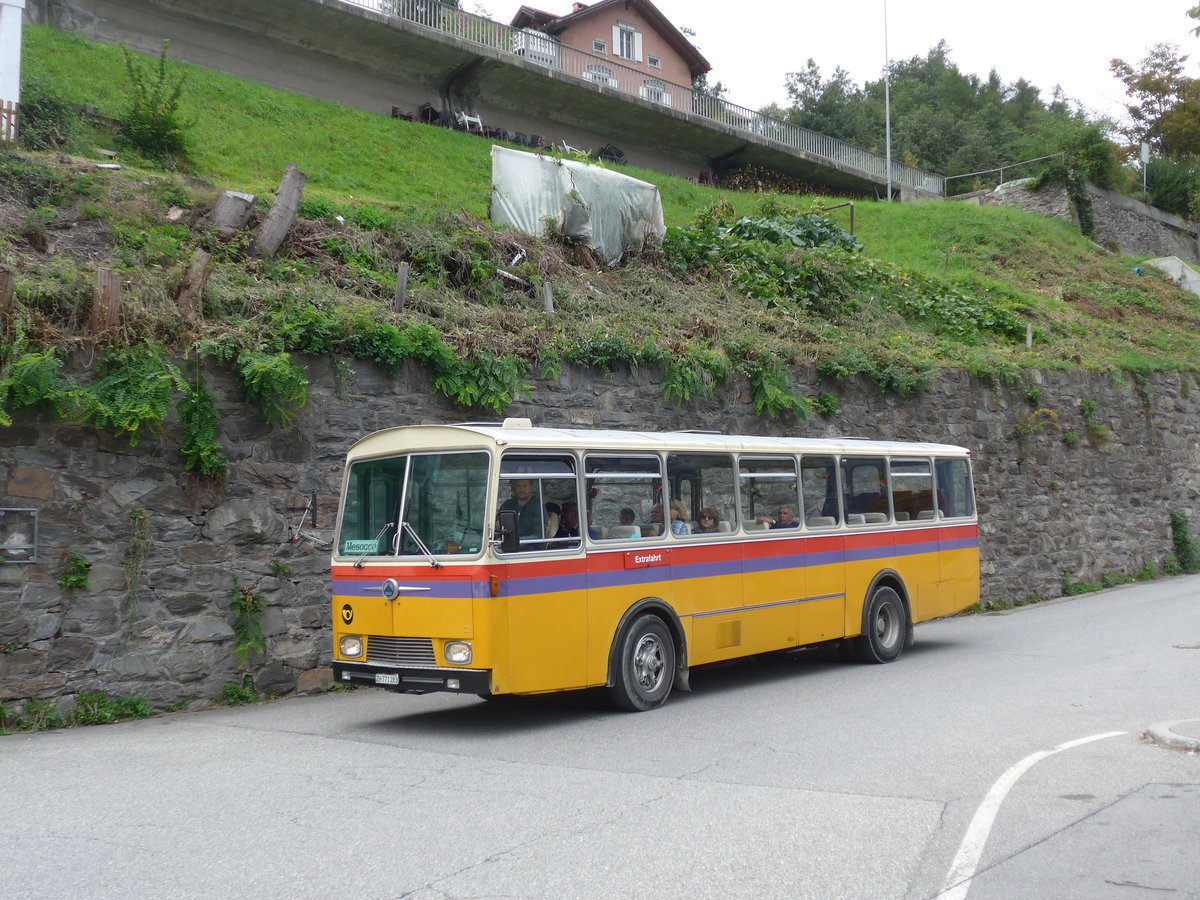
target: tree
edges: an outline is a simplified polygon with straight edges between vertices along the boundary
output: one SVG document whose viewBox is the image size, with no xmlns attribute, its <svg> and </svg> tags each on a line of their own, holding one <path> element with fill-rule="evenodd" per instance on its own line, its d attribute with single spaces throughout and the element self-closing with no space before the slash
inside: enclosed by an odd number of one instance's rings
<svg viewBox="0 0 1200 900">
<path fill-rule="evenodd" d="M 1184 75 L 1184 64 L 1189 57 L 1181 53 L 1177 45 L 1162 43 L 1153 46 L 1136 68 L 1123 60 L 1114 58 L 1110 63 L 1110 70 L 1125 86 L 1126 93 L 1132 102 L 1125 104 L 1132 124 L 1120 130 L 1127 140 L 1130 154 L 1134 154 L 1141 141 L 1147 141 L 1159 154 L 1169 156 L 1184 152 L 1183 148 L 1196 143 L 1197 137 L 1188 133 L 1189 123 L 1194 122 L 1200 113 L 1188 108 L 1196 103 L 1200 94 L 1193 79 Z"/>
</svg>

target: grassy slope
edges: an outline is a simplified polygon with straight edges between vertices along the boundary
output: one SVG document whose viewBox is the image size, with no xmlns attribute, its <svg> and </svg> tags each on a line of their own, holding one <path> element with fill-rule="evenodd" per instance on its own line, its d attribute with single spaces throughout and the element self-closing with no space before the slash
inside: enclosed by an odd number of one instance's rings
<svg viewBox="0 0 1200 900">
<path fill-rule="evenodd" d="M 955 203 L 887 204 L 864 202 L 856 205 L 857 233 L 870 256 L 962 289 L 990 296 L 1032 321 L 1040 338 L 1031 353 L 1019 345 L 963 343 L 929 335 L 886 312 L 825 327 L 825 322 L 767 315 L 758 304 L 697 283 L 680 304 L 678 283 L 666 284 L 638 266 L 602 276 L 615 307 L 588 302 L 584 274 L 564 285 L 566 314 L 577 308 L 593 331 L 658 336 L 661 344 L 677 345 L 697 332 L 761 341 L 794 363 L 836 356 L 847 343 L 919 354 L 940 364 L 990 371 L 1027 366 L 1087 366 L 1095 368 L 1196 369 L 1200 356 L 1196 334 L 1200 305 L 1156 276 L 1135 278 L 1128 259 L 1103 256 L 1065 225 L 1006 209 L 980 208 Z M 341 204 L 379 204 L 417 222 L 432 223 L 457 210 L 485 220 L 490 184 L 489 141 L 250 85 L 195 66 L 177 66 L 189 75 L 183 103 L 185 116 L 196 121 L 190 133 L 192 173 L 212 183 L 270 197 L 287 162 L 296 162 L 309 176 L 306 198 L 322 198 Z M 91 104 L 113 117 L 121 114 L 125 81 L 121 51 L 43 28 L 28 28 L 25 35 L 25 71 L 28 76 L 50 78 L 72 101 Z M 526 353 L 546 342 L 543 326 L 511 310 L 440 308 L 430 299 L 425 310 L 463 347 L 494 336 L 505 349 Z M 645 170 L 622 166 L 625 172 L 659 185 L 668 224 L 683 224 L 723 195 L 741 214 L 753 211 L 758 197 L 718 191 Z M 649 320 L 643 307 L 618 301 L 645 295 L 660 297 Z M 568 344 L 579 339 L 579 323 L 560 336 Z M 808 198 L 781 198 L 792 206 L 807 208 Z M 846 209 L 832 215 L 845 224 Z"/>
</svg>

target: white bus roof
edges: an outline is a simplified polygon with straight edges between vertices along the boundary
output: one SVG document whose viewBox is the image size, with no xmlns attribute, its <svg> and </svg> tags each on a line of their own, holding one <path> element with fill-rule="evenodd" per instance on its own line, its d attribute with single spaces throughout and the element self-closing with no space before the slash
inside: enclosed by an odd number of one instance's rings
<svg viewBox="0 0 1200 900">
<path fill-rule="evenodd" d="M 416 450 L 459 449 L 486 447 L 531 449 L 582 449 L 653 452 L 665 451 L 700 452 L 740 452 L 792 454 L 797 452 L 864 455 L 877 454 L 926 456 L 935 455 L 969 456 L 970 451 L 963 447 L 945 444 L 870 440 L 857 437 L 820 438 L 735 435 L 696 431 L 671 431 L 657 432 L 597 429 L 534 427 L 528 419 L 510 419 L 497 424 L 475 423 L 400 426 L 375 432 L 360 439 L 347 451 L 350 457 L 372 456 Z"/>
</svg>

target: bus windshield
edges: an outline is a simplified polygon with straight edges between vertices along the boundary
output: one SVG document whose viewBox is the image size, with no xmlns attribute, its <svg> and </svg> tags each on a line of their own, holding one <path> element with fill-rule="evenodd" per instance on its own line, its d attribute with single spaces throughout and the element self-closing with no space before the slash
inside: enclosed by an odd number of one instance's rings
<svg viewBox="0 0 1200 900">
<path fill-rule="evenodd" d="M 349 467 L 337 546 L 339 555 L 363 558 L 385 556 L 425 556 L 427 550 L 433 554 L 478 554 L 483 546 L 488 456 L 484 452 L 415 454 L 360 461 Z"/>
</svg>

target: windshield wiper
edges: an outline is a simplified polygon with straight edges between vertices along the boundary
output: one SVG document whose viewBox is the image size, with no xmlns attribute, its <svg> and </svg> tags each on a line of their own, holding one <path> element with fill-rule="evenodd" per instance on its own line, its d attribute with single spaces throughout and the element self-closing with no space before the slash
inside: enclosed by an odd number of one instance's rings
<svg viewBox="0 0 1200 900">
<path fill-rule="evenodd" d="M 442 566 L 419 536 L 411 524 L 406 519 L 401 522 L 401 530 L 406 530 L 417 546 L 426 557 L 433 568 L 438 568 Z"/>
<path fill-rule="evenodd" d="M 394 527 L 394 523 L 388 522 L 382 527 L 373 540 L 377 547 L 379 540 L 388 529 Z M 371 553 L 370 549 L 364 551 L 357 561 L 353 564 L 355 568 L 362 568 L 365 558 Z"/>
</svg>

